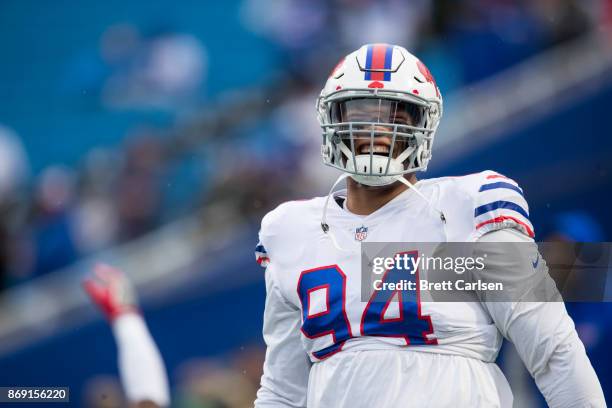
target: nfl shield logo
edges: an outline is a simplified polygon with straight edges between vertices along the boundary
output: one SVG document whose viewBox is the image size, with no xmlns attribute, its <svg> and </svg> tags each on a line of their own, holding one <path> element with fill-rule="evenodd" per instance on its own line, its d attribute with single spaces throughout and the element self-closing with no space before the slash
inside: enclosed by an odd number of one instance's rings
<svg viewBox="0 0 612 408">
<path fill-rule="evenodd" d="M 356 227 L 355 238 L 358 241 L 363 241 L 367 236 L 368 228 L 364 226 L 362 226 L 357 228 Z"/>
</svg>

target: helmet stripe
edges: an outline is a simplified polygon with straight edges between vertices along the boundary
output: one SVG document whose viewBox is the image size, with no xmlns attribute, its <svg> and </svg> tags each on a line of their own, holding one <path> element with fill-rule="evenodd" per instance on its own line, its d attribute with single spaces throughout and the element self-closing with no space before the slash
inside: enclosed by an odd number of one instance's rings
<svg viewBox="0 0 612 408">
<path fill-rule="evenodd" d="M 392 46 L 388 46 L 386 47 L 385 56 L 385 63 L 384 67 L 386 70 L 390 70 L 392 66 L 392 62 L 393 48 Z M 384 81 L 390 81 L 391 79 L 391 73 L 392 72 L 388 71 L 384 73 Z"/>
<path fill-rule="evenodd" d="M 391 69 L 392 61 L 393 47 L 386 44 L 367 45 L 366 63 L 364 80 L 381 81 L 391 81 L 391 72 L 371 72 L 374 70 L 387 70 Z"/>
<path fill-rule="evenodd" d="M 364 79 L 367 80 L 371 80 L 371 73 L 370 71 L 372 63 L 372 52 L 373 46 L 368 44 L 367 49 L 366 58 L 365 75 Z"/>
</svg>

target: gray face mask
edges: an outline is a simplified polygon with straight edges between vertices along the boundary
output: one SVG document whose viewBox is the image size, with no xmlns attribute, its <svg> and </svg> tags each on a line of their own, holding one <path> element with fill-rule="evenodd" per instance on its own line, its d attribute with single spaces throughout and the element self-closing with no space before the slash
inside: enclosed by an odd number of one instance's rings
<svg viewBox="0 0 612 408">
<path fill-rule="evenodd" d="M 433 105 L 411 95 L 403 95 L 395 94 L 395 98 L 385 97 L 379 94 L 351 92 L 349 96 L 330 98 L 326 103 L 327 120 L 322 124 L 323 132 L 322 156 L 325 164 L 350 174 L 352 178 L 361 183 L 372 186 L 388 185 L 396 181 L 396 176 L 425 169 L 429 160 L 435 127 L 428 123 Z"/>
</svg>

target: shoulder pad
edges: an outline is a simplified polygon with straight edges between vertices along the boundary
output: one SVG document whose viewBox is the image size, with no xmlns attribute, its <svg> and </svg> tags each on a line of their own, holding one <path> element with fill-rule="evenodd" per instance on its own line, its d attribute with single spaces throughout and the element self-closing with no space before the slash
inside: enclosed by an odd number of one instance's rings
<svg viewBox="0 0 612 408">
<path fill-rule="evenodd" d="M 319 213 L 315 204 L 317 198 L 309 200 L 301 200 L 284 202 L 268 213 L 263 217 L 259 234 L 259 241 L 255 249 L 255 257 L 258 264 L 263 267 L 267 267 L 274 255 L 274 248 L 278 246 L 279 242 L 286 238 L 288 231 L 299 230 L 298 226 L 308 214 L 314 212 L 315 215 Z"/>
<path fill-rule="evenodd" d="M 534 238 L 534 229 L 529 219 L 529 208 L 524 196 L 523 191 L 515 181 L 499 173 L 490 170 L 467 177 L 472 178 L 471 187 L 474 200 L 474 228 L 478 237 L 488 232 L 500 229 L 509 228 L 515 229 L 531 238 Z"/>
<path fill-rule="evenodd" d="M 492 231 L 508 228 L 514 229 L 534 239 L 534 230 L 529 218 L 529 208 L 521 188 L 515 181 L 495 171 L 488 170 L 481 172 L 459 177 L 450 178 L 459 189 L 463 191 L 469 207 L 462 213 L 472 218 L 471 235 L 472 239 L 478 239 L 485 234 Z"/>
</svg>

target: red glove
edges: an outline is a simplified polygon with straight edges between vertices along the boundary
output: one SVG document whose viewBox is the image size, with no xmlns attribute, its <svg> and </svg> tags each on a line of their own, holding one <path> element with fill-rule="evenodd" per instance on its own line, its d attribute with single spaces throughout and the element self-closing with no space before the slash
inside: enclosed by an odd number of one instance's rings
<svg viewBox="0 0 612 408">
<path fill-rule="evenodd" d="M 119 270 L 105 264 L 99 264 L 94 267 L 93 276 L 85 279 L 83 282 L 84 289 L 93 301 L 101 310 L 109 320 L 113 320 L 120 315 L 132 312 L 139 312 L 136 295 L 130 282 L 126 276 Z"/>
</svg>

